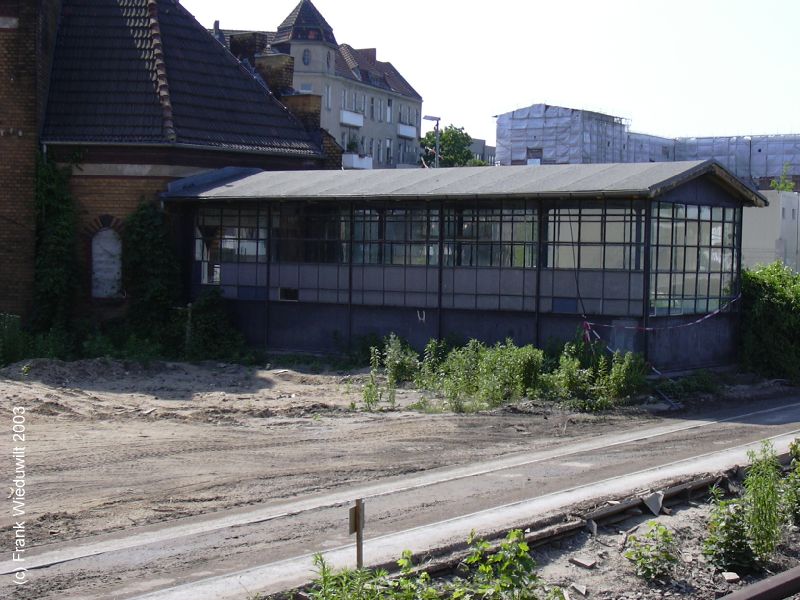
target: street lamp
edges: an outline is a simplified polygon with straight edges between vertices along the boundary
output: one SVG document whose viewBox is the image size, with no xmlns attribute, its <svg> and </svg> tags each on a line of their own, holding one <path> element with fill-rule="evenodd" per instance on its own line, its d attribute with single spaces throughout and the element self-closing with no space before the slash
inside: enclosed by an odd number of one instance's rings
<svg viewBox="0 0 800 600">
<path fill-rule="evenodd" d="M 440 117 L 428 115 L 424 115 L 423 120 L 434 121 L 435 123 L 434 129 L 435 135 L 436 145 L 435 150 L 434 167 L 437 168 L 439 167 L 440 139 L 440 129 L 439 127 Z"/>
</svg>

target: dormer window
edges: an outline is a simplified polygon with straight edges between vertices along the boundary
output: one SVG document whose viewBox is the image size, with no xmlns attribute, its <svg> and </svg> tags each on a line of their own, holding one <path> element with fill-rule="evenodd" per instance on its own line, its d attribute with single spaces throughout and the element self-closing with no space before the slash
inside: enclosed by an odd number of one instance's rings
<svg viewBox="0 0 800 600">
<path fill-rule="evenodd" d="M 306 48 L 303 52 L 302 59 L 304 65 L 308 66 L 310 63 L 310 50 Z"/>
<path fill-rule="evenodd" d="M 331 66 L 331 64 L 332 56 L 330 51 L 328 51 L 327 54 L 327 66 L 329 70 Z"/>
</svg>

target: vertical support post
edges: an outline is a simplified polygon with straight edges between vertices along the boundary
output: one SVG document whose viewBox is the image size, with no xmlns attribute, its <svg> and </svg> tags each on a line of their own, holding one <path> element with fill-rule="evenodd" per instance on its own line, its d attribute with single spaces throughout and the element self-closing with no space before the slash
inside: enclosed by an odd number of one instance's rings
<svg viewBox="0 0 800 600">
<path fill-rule="evenodd" d="M 349 229 L 348 274 L 348 330 L 347 339 L 348 351 L 352 350 L 352 331 L 353 291 L 353 259 L 355 232 L 354 204 L 351 200 L 349 206 Z"/>
<path fill-rule="evenodd" d="M 444 201 L 439 201 L 439 213 L 438 217 L 439 221 L 438 250 L 438 273 L 437 296 L 437 339 L 441 341 L 443 332 L 442 323 L 443 291 L 443 262 L 444 254 L 443 249 L 445 229 L 444 205 Z"/>
<path fill-rule="evenodd" d="M 537 200 L 537 237 L 536 276 L 535 305 L 535 341 L 536 347 L 541 348 L 540 315 L 541 279 L 542 270 L 547 263 L 545 254 L 546 250 L 545 239 L 547 228 L 546 220 L 547 212 L 543 205 L 543 200 Z"/>
<path fill-rule="evenodd" d="M 363 568 L 363 534 L 365 518 L 363 499 L 357 499 L 354 506 L 349 509 L 349 533 L 351 534 L 356 533 L 356 561 L 358 570 Z"/>
<path fill-rule="evenodd" d="M 271 282 L 273 232 L 272 223 L 272 203 L 268 202 L 266 206 L 267 211 L 266 232 L 266 283 L 265 306 L 265 331 L 264 344 L 265 350 L 269 350 L 270 330 L 270 304 Z M 263 204 L 257 214 L 259 218 L 263 209 Z"/>
<path fill-rule="evenodd" d="M 644 330 L 644 358 L 646 362 L 649 358 L 649 330 L 650 298 L 651 262 L 651 241 L 652 219 L 652 199 L 645 198 L 644 227 L 643 288 L 643 300 L 642 319 Z"/>
</svg>

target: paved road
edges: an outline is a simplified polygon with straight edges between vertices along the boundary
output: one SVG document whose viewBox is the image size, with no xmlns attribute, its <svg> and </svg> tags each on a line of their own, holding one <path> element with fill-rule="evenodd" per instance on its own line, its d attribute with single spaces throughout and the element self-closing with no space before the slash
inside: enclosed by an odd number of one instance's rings
<svg viewBox="0 0 800 600">
<path fill-rule="evenodd" d="M 303 582 L 310 576 L 310 553 L 324 550 L 336 565 L 348 564 L 354 555 L 347 529 L 347 504 L 357 497 L 367 497 L 367 560 L 376 563 L 396 557 L 404 547 L 418 551 L 464 539 L 472 527 L 483 532 L 507 528 L 590 498 L 629 493 L 667 479 L 695 473 L 714 472 L 744 461 L 748 445 L 770 437 L 782 452 L 794 437 L 800 436 L 800 397 L 752 412 L 697 420 L 673 420 L 665 424 L 571 444 L 544 451 L 518 454 L 489 462 L 432 471 L 417 475 L 251 509 L 232 511 L 92 539 L 37 548 L 35 557 L 28 560 L 32 582 L 36 579 L 38 598 L 159 598 L 172 600 L 214 598 L 245 598 L 250 591 L 274 591 Z M 8 572 L 14 565 L 0 562 L 0 575 Z"/>
</svg>

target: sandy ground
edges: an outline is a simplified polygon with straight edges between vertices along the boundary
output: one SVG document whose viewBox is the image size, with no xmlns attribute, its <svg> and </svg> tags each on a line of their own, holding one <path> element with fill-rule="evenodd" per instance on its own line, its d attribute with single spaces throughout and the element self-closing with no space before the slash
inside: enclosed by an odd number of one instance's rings
<svg viewBox="0 0 800 600">
<path fill-rule="evenodd" d="M 546 447 L 579 436 L 591 436 L 657 420 L 645 411 L 632 411 L 596 416 L 566 412 L 553 407 L 529 404 L 478 415 L 428 414 L 403 409 L 421 398 L 416 391 L 399 390 L 396 408 L 372 413 L 361 410 L 360 390 L 365 374 L 309 374 L 287 369 L 257 369 L 229 364 L 139 363 L 98 359 L 67 363 L 49 360 L 33 360 L 0 369 L 0 395 L 5 415 L 16 405 L 28 409 L 26 450 L 28 541 L 34 546 L 272 500 L 331 490 L 340 486 L 496 457 L 512 452 Z M 10 527 L 12 517 L 4 510 L 0 527 Z"/>
<path fill-rule="evenodd" d="M 360 396 L 366 373 L 312 373 L 282 368 L 261 369 L 216 363 L 138 363 L 99 359 L 69 363 L 47 360 L 31 360 L 0 369 L 0 398 L 9 421 L 13 406 L 26 407 L 26 538 L 34 554 L 37 547 L 111 532 L 127 534 L 144 525 L 173 522 L 181 518 L 322 493 L 353 485 L 437 468 L 487 460 L 514 452 L 543 449 L 568 442 L 682 418 L 717 405 L 719 399 L 696 403 L 680 413 L 653 414 L 636 406 L 601 415 L 576 414 L 549 404 L 528 402 L 477 415 L 429 414 L 408 408 L 422 398 L 415 390 L 399 390 L 396 407 L 381 405 L 376 413 L 363 410 Z M 597 539 L 576 538 L 579 552 L 596 552 L 606 567 L 592 572 L 590 585 L 598 598 L 621 598 L 616 572 L 626 573 L 626 561 L 606 548 L 601 534 Z M 538 556 L 546 579 L 566 586 L 577 575 L 560 548 Z M 728 388 L 724 401 L 755 408 L 754 393 L 765 398 L 787 392 L 774 382 Z M 41 579 L 26 598 L 59 597 L 59 588 L 70 596 L 71 576 Z M 676 589 L 637 588 L 625 574 L 625 589 L 643 593 L 633 598 L 687 595 Z M 86 585 L 102 586 L 133 575 L 109 572 Z M 8 531 L 13 521 L 9 510 L 0 513 L 0 527 Z M 713 571 L 709 586 L 698 588 L 697 598 L 712 597 Z"/>
</svg>

